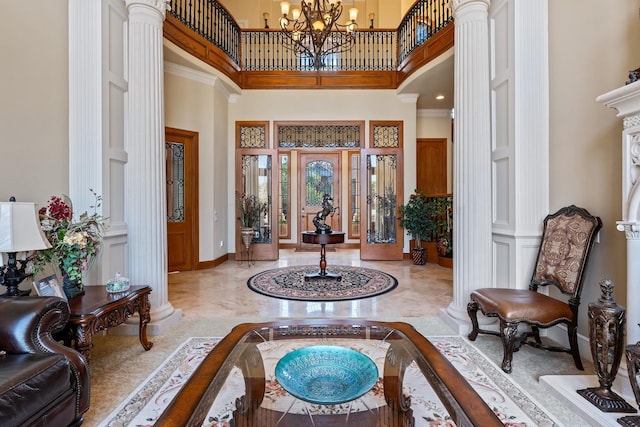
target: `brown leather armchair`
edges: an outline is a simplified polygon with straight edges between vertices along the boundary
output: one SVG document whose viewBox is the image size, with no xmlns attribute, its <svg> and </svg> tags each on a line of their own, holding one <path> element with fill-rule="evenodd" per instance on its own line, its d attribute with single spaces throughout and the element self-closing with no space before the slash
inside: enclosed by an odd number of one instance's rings
<svg viewBox="0 0 640 427">
<path fill-rule="evenodd" d="M 572 354 L 576 367 L 583 371 L 577 340 L 578 312 L 586 265 L 596 236 L 602 225 L 600 218 L 591 215 L 587 210 L 571 205 L 545 217 L 543 234 L 532 278 L 528 289 L 496 288 L 483 288 L 474 290 L 471 294 L 467 309 L 473 327 L 468 339 L 474 341 L 479 333 L 501 336 L 503 347 L 503 358 L 501 368 L 507 373 L 511 373 L 513 352 L 518 350 L 524 344 L 551 351 L 560 351 Z M 558 324 L 567 324 L 569 348 L 543 344 L 540 338 L 539 328 L 548 328 Z M 488 317 L 498 317 L 500 322 L 499 331 L 479 329 L 477 314 L 478 309 Z M 539 293 L 537 288 L 549 285 L 556 286 L 567 298 L 567 302 Z M 529 328 L 517 336 L 519 323 L 529 324 Z"/>
<path fill-rule="evenodd" d="M 0 301 L 0 351 L 6 352 L 0 356 L 0 426 L 79 426 L 83 421 L 83 414 L 89 409 L 89 390 L 90 384 L 88 366 L 85 358 L 73 349 L 63 346 L 53 338 L 53 334 L 63 329 L 69 317 L 69 308 L 67 302 L 57 297 L 9 297 L 1 296 Z"/>
</svg>

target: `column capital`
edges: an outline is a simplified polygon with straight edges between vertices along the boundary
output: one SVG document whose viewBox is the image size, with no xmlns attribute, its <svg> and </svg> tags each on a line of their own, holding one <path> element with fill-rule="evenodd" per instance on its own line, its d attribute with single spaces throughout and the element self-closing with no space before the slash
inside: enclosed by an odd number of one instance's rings
<svg viewBox="0 0 640 427">
<path fill-rule="evenodd" d="M 618 231 L 624 231 L 626 236 L 627 240 L 640 240 L 640 223 L 636 222 L 618 221 L 616 222 L 617 226 L 616 227 Z"/>
<path fill-rule="evenodd" d="M 490 0 L 453 0 L 451 3 L 452 12 L 454 15 L 460 11 L 460 9 L 470 6 L 474 5 L 481 6 L 486 10 L 490 4 Z"/>
<path fill-rule="evenodd" d="M 138 6 L 145 6 L 153 9 L 159 12 L 162 16 L 162 20 L 164 20 L 166 15 L 166 11 L 170 9 L 170 0 L 125 0 L 126 5 L 129 10 L 133 7 Z"/>
</svg>

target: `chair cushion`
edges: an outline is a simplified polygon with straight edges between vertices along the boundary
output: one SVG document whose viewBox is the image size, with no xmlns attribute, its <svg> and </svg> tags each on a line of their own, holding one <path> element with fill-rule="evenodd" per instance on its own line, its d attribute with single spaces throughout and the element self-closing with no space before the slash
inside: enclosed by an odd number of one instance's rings
<svg viewBox="0 0 640 427">
<path fill-rule="evenodd" d="M 68 359 L 61 354 L 7 354 L 0 357 L 0 409 L 0 425 L 9 425 L 4 423 L 5 420 L 11 425 L 19 425 L 31 416 L 53 402 L 61 395 L 71 389 L 71 371 Z"/>
<path fill-rule="evenodd" d="M 477 302 L 481 311 L 486 315 L 497 316 L 505 321 L 514 322 L 526 321 L 541 326 L 547 326 L 564 321 L 569 323 L 573 318 L 573 314 L 568 304 L 564 302 L 535 291 L 528 290 L 497 288 L 482 288 L 474 290 L 471 294 L 471 299 Z"/>
</svg>

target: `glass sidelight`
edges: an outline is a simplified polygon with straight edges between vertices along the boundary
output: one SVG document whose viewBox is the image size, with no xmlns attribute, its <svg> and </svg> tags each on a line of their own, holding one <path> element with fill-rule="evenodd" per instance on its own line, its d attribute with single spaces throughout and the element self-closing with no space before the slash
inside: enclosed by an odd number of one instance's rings
<svg viewBox="0 0 640 427">
<path fill-rule="evenodd" d="M 254 231 L 253 244 L 270 244 L 272 241 L 272 228 L 271 224 L 272 212 L 272 159 L 271 155 L 242 155 L 242 193 L 248 196 L 255 196 L 258 200 L 266 208 L 260 214 L 257 221 L 253 225 Z"/>
<path fill-rule="evenodd" d="M 350 217 L 351 221 L 349 222 L 348 237 L 351 239 L 356 239 L 360 237 L 360 221 L 361 217 L 360 206 L 360 195 L 361 191 L 360 186 L 360 152 L 351 151 L 349 152 L 350 190 L 349 199 Z"/>
<path fill-rule="evenodd" d="M 284 239 L 291 239 L 290 216 L 290 174 L 291 152 L 280 152 L 278 156 L 279 157 L 280 173 L 279 175 L 280 181 L 279 185 L 280 193 L 278 209 L 278 228 L 279 238 Z"/>
</svg>

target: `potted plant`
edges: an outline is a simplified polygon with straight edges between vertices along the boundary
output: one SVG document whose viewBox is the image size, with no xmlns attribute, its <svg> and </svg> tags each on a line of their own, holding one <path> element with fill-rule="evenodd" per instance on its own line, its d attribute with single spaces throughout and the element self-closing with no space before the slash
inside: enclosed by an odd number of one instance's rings
<svg viewBox="0 0 640 427">
<path fill-rule="evenodd" d="M 415 264 L 422 265 L 426 263 L 426 250 L 422 246 L 422 241 L 430 241 L 432 234 L 435 230 L 435 225 L 433 221 L 433 205 L 429 203 L 428 198 L 424 195 L 415 190 L 415 193 L 411 195 L 409 201 L 405 204 L 400 206 L 400 224 L 415 241 L 415 246 L 410 253 Z"/>
<path fill-rule="evenodd" d="M 46 264 L 51 263 L 59 267 L 63 280 L 63 289 L 68 298 L 84 293 L 83 274 L 87 272 L 101 249 L 105 232 L 107 228 L 107 219 L 97 213 L 103 199 L 90 188 L 90 191 L 95 198 L 92 214 L 85 212 L 78 216 L 74 212 L 72 203 L 68 196 L 51 196 L 47 205 L 39 210 L 42 230 L 51 245 L 51 248 L 40 251 L 33 258 L 35 273 L 41 272 Z"/>
<path fill-rule="evenodd" d="M 267 204 L 260 201 L 257 195 L 249 195 L 245 193 L 240 193 L 237 197 L 239 215 L 238 218 L 241 224 L 241 233 L 243 245 L 248 248 L 249 244 L 252 242 L 256 225 L 259 227 L 260 217 L 267 209 Z"/>
</svg>

